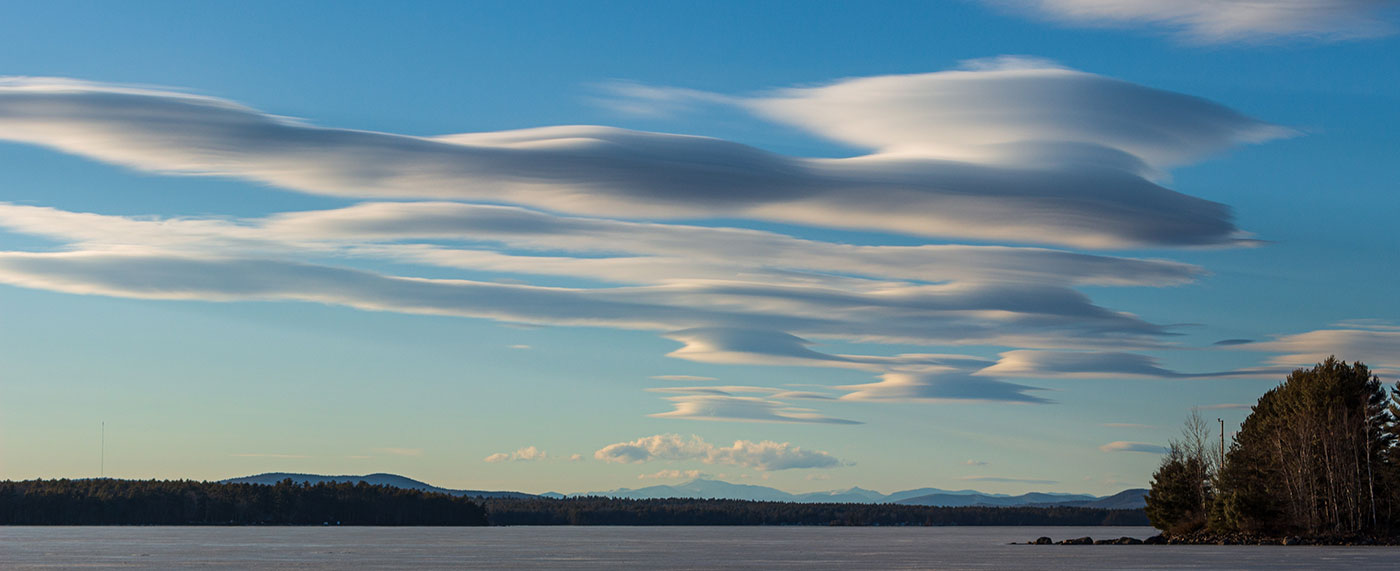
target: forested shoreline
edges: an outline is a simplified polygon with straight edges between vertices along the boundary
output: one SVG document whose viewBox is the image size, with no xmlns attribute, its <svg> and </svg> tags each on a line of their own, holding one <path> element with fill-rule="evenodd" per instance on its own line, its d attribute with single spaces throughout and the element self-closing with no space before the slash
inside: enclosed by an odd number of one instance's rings
<svg viewBox="0 0 1400 571">
<path fill-rule="evenodd" d="M 1172 442 L 1153 479 L 1145 510 L 1153 525 L 1181 543 L 1275 543 L 1288 540 L 1305 543 L 1395 543 L 1400 534 L 1400 383 L 1388 391 L 1363 363 L 1348 364 L 1333 357 L 1309 369 L 1296 369 L 1279 385 L 1261 396 L 1228 448 L 1215 445 L 1211 428 L 1195 411 L 1188 419 L 1181 438 Z"/>
<path fill-rule="evenodd" d="M 672 498 L 668 499 L 620 499 L 600 497 L 577 497 L 565 499 L 491 499 L 484 502 L 492 525 L 822 525 L 851 526 L 1017 526 L 1022 525 L 1063 526 L 1138 526 L 1149 524 L 1143 510 L 1113 510 L 1075 507 L 946 507 L 887 504 L 769 502 L 740 500 Z"/>
<path fill-rule="evenodd" d="M 1143 510 L 1111 510 L 1076 507 L 937 507 L 890 504 L 802 503 L 704 499 L 619 499 L 602 497 L 507 499 L 472 499 L 451 495 L 367 484 L 331 483 L 304 484 L 286 480 L 275 485 L 214 483 L 190 481 L 90 479 L 10 481 L 0 482 L 0 525 L 364 525 L 389 526 L 552 525 L 824 525 L 858 526 L 1107 525 L 1128 526 L 1148 524 Z"/>
<path fill-rule="evenodd" d="M 478 526 L 487 524 L 486 513 L 478 503 L 452 495 L 360 483 L 298 483 L 286 480 L 275 485 L 214 483 L 184 480 L 59 479 L 0 482 L 0 524 L 13 525 L 362 525 L 385 526 Z"/>
</svg>

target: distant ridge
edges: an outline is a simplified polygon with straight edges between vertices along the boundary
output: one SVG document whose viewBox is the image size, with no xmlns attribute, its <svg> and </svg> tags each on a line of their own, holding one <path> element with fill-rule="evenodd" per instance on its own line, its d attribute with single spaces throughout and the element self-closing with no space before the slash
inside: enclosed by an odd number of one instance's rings
<svg viewBox="0 0 1400 571">
<path fill-rule="evenodd" d="M 266 473 L 249 476 L 222 480 L 218 483 L 238 483 L 272 485 L 287 479 L 300 483 L 356 483 L 363 482 L 373 485 L 383 485 L 397 488 L 410 489 L 447 494 L 457 496 L 484 498 L 511 498 L 522 499 L 533 498 L 537 496 L 520 492 L 504 491 L 461 490 L 442 488 L 396 474 L 378 473 L 360 476 L 352 475 L 324 475 L 289 473 Z"/>
<path fill-rule="evenodd" d="M 805 503 L 851 503 L 872 504 L 889 503 L 918 506 L 959 507 L 1053 507 L 1058 506 L 1109 509 L 1142 509 L 1145 505 L 1146 489 L 1130 489 L 1108 496 L 1035 492 L 1015 496 L 980 492 L 973 490 L 944 490 L 936 488 L 921 488 L 885 494 L 872 490 L 855 487 L 847 489 L 796 494 L 769 487 L 699 478 L 684 483 L 566 494 L 554 492 L 536 494 L 508 491 L 458 490 L 442 488 L 396 474 L 379 473 L 360 476 L 352 475 L 324 475 L 289 473 L 267 473 L 224 480 L 220 483 L 246 483 L 272 485 L 289 478 L 296 482 L 358 482 L 477 498 L 546 498 L 559 499 L 588 496 L 627 499 L 653 499 L 674 498 L 719 499 Z"/>
<path fill-rule="evenodd" d="M 657 485 L 634 489 L 622 488 L 613 490 L 578 493 L 565 495 L 553 493 L 543 495 L 554 498 L 595 496 L 631 499 L 687 498 L 708 499 L 730 499 L 806 503 L 894 503 L 908 505 L 951 507 L 1045 507 L 1062 506 L 1110 509 L 1139 509 L 1145 506 L 1146 489 L 1129 489 L 1110 496 L 1034 492 L 1015 496 L 985 493 L 971 490 L 954 491 L 926 488 L 884 494 L 863 488 L 795 494 L 764 486 L 737 484 L 716 480 L 696 479 L 681 484 L 671 485 Z"/>
</svg>

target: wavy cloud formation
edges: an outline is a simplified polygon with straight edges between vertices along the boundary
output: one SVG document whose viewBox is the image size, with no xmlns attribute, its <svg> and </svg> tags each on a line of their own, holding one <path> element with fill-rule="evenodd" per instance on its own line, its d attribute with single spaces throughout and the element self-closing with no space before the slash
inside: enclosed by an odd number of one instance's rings
<svg viewBox="0 0 1400 571">
<path fill-rule="evenodd" d="M 869 152 L 842 159 L 788 157 L 718 139 L 584 126 L 425 137 L 318 127 L 210 97 L 57 79 L 0 79 L 0 139 L 41 146 L 163 175 L 227 176 L 313 194 L 391 199 L 319 211 L 273 213 L 262 217 L 124 217 L 0 203 L 0 228 L 59 242 L 38 252 L 0 252 L 0 284 L 82 294 L 169 300 L 315 302 L 368 310 L 492 319 L 506 324 L 584 326 L 653 331 L 681 344 L 670 356 L 708 364 L 792 365 L 863 370 L 879 382 L 838 387 L 847 394 L 732 386 L 662 388 L 672 409 L 653 417 L 719 421 L 860 424 L 794 405 L 792 401 L 961 402 L 1048 403 L 1031 388 L 997 377 L 1093 375 L 1182 376 L 1130 351 L 1171 348 L 1169 328 L 1094 303 L 1080 286 L 1167 286 L 1190 282 L 1206 272 L 1190 264 L 1028 247 L 947 244 L 865 245 L 801 238 L 773 231 L 664 221 L 718 216 L 882 232 L 887 242 L 910 243 L 896 233 L 1105 248 L 1245 244 L 1226 207 L 1159 186 L 1165 169 L 1240 145 L 1291 133 L 1208 101 L 1025 59 L 1005 58 L 938 73 L 853 79 L 753 97 L 712 96 L 636 86 L 623 95 L 639 100 L 673 97 L 736 107 Z M 922 345 L 1015 347 L 998 360 L 944 353 L 846 354 L 819 351 L 809 339 Z M 492 461 L 537 459 L 530 448 L 491 456 Z"/>
<path fill-rule="evenodd" d="M 1167 448 L 1163 446 L 1155 444 L 1141 442 L 1121 441 L 1115 441 L 1100 446 L 1099 450 L 1103 452 L 1134 452 L 1156 454 L 1166 454 Z"/>
<path fill-rule="evenodd" d="M 756 442 L 740 440 L 727 447 L 713 445 L 694 435 L 687 439 L 676 434 L 665 434 L 641 438 L 633 441 L 609 445 L 595 452 L 594 457 L 599 460 L 622 463 L 639 463 L 657 460 L 697 460 L 707 464 L 731 465 L 750 468 L 760 471 L 809 468 L 831 468 L 847 465 L 826 452 L 802 449 L 789 443 L 779 443 L 771 441 Z"/>
<path fill-rule="evenodd" d="M 724 282 L 701 282 L 642 287 L 595 289 L 552 288 L 460 280 L 404 278 L 357 270 L 286 261 L 259 259 L 206 259 L 172 255 L 135 255 L 100 252 L 23 253 L 0 251 L 0 283 L 72 293 L 136 298 L 226 301 L 309 301 L 380 311 L 477 317 L 517 323 L 596 326 L 665 331 L 702 325 L 721 331 L 742 330 L 759 324 L 810 335 L 920 343 L 969 344 L 1001 344 L 1046 347 L 1072 347 L 1080 344 L 1153 346 L 1166 331 L 1158 326 L 1093 305 L 1085 296 L 1068 289 L 1033 286 L 911 286 L 866 293 L 854 293 L 824 288 Z M 983 319 L 975 312 L 998 312 L 993 319 Z"/>
<path fill-rule="evenodd" d="M 1307 367 L 1321 362 L 1334 355 L 1348 361 L 1361 361 L 1375 372 L 1389 377 L 1400 376 L 1400 331 L 1390 326 L 1380 325 L 1367 328 L 1323 329 L 1282 336 L 1274 340 L 1239 346 L 1243 349 L 1287 353 L 1269 359 L 1270 363 L 1290 368 Z"/>
<path fill-rule="evenodd" d="M 832 424 L 863 424 L 857 421 L 825 416 L 806 408 L 793 407 L 782 401 L 764 398 L 698 394 L 670 397 L 666 399 L 674 404 L 675 410 L 647 415 L 656 418 L 720 421 L 807 423 Z"/>
<path fill-rule="evenodd" d="M 1227 108 L 1202 99 L 1065 68 L 1047 61 L 1020 56 L 970 61 L 963 70 L 921 74 L 850 79 L 821 87 L 788 89 L 748 103 L 756 112 L 826 137 L 893 156 L 930 156 L 973 163 L 1027 166 L 1066 162 L 1081 168 L 1093 166 L 1153 176 L 1158 169 L 1189 162 L 1239 144 L 1260 142 L 1290 135 L 1292 131 L 1251 119 Z M 1150 201 L 1151 192 L 1133 198 Z M 1173 204 L 1164 194 L 1161 206 Z"/>
<path fill-rule="evenodd" d="M 683 342 L 686 346 L 668 355 L 697 361 L 732 364 L 787 365 L 860 369 L 880 373 L 881 381 L 876 383 L 835 387 L 850 392 L 839 399 L 846 401 L 901 402 L 955 402 L 962 401 L 1028 403 L 1048 403 L 1052 401 L 1028 394 L 1038 388 L 1001 381 L 974 373 L 984 370 L 994 362 L 966 355 L 907 354 L 888 356 L 827 354 L 808 349 L 809 341 L 783 332 L 767 330 L 746 330 L 727 328 L 702 328 L 669 333 L 667 337 Z M 717 395 L 708 398 L 724 398 Z"/>
<path fill-rule="evenodd" d="M 1200 267 L 1171 261 L 1100 256 L 1039 248 L 948 245 L 898 246 L 858 246 L 801 239 L 765 231 L 557 216 L 516 207 L 439 202 L 379 203 L 328 210 L 286 213 L 256 219 L 121 217 L 0 203 L 0 228 L 67 241 L 82 249 L 200 252 L 233 250 L 287 253 L 320 251 L 449 267 L 532 274 L 577 276 L 618 283 L 654 283 L 687 279 L 744 279 L 777 282 L 846 284 L 854 281 L 836 275 L 882 280 L 1016 282 L 1074 285 L 1174 285 L 1189 282 L 1205 273 Z M 503 254 L 490 248 L 555 252 L 552 256 Z M 426 240 L 448 241 L 476 246 L 468 249 L 436 245 Z M 559 252 L 576 253 L 577 257 L 558 256 Z"/>
<path fill-rule="evenodd" d="M 513 203 L 569 213 L 628 218 L 744 217 L 829 227 L 1107 248 L 1140 245 L 1234 244 L 1239 238 L 1225 206 L 1167 190 L 1142 177 L 1158 168 L 1238 144 L 1284 136 L 1286 132 L 1207 101 L 1044 64 L 1019 62 L 980 69 L 850 80 L 820 88 L 795 89 L 743 103 L 756 112 L 836 139 L 876 148 L 877 154 L 845 159 L 812 159 L 782 156 L 724 140 L 586 126 L 573 126 L 428 137 L 315 127 L 214 98 L 57 79 L 11 78 L 0 82 L 0 139 L 45 146 L 107 162 L 158 173 L 239 177 L 297 191 L 352 197 L 429 198 Z"/>
<path fill-rule="evenodd" d="M 993 375 L 1044 378 L 1122 378 L 1126 377 L 1183 379 L 1190 378 L 1258 377 L 1275 377 L 1288 371 L 1277 367 L 1255 368 L 1203 373 L 1183 373 L 1161 367 L 1156 359 L 1145 355 L 1121 352 L 1073 352 L 1017 350 L 1001 353 L 997 363 L 979 371 L 977 375 Z"/>
<path fill-rule="evenodd" d="M 881 375 L 882 380 L 875 383 L 837 387 L 841 389 L 854 391 L 840 398 L 849 401 L 928 402 L 935 403 L 958 402 L 991 402 L 1033 404 L 1044 404 L 1054 402 L 1028 393 L 1043 389 L 972 375 L 968 372 L 948 369 L 920 372 L 888 372 Z"/>
<path fill-rule="evenodd" d="M 986 0 L 991 3 L 1028 10 L 1064 22 L 1094 25 L 1121 25 L 1144 24 L 1161 25 L 1174 30 L 1186 40 L 1208 43 L 1217 43 L 1295 37 L 1329 40 L 1343 40 L 1374 37 L 1393 33 L 1396 5 L 1388 0 L 1134 0 Z"/>
</svg>

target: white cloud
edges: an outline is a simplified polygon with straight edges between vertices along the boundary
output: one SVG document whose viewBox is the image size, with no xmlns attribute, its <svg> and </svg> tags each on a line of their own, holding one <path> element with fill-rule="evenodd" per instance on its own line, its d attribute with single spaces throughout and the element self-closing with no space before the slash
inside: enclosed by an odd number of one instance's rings
<svg viewBox="0 0 1400 571">
<path fill-rule="evenodd" d="M 656 283 L 695 279 L 714 279 L 842 285 L 870 288 L 877 280 L 906 280 L 930 282 L 1020 282 L 1075 285 L 1173 285 L 1187 282 L 1204 273 L 1199 267 L 1163 260 L 1108 257 L 1037 248 L 946 245 L 896 246 L 858 246 L 799 239 L 775 233 L 741 229 L 655 224 L 550 215 L 514 207 L 434 202 L 366 203 L 338 209 L 278 214 L 264 219 L 122 217 L 62 211 L 50 208 L 0 203 L 0 225 L 14 231 L 71 242 L 71 248 L 123 252 L 159 251 L 207 254 L 235 249 L 246 254 L 316 253 L 488 271 L 584 277 L 611 283 Z M 575 256 L 506 254 L 488 249 L 505 248 L 571 253 Z M 424 240 L 468 243 L 470 248 L 441 246 Z"/>
<path fill-rule="evenodd" d="M 511 461 L 515 462 L 544 460 L 548 457 L 547 453 L 534 446 L 529 446 L 510 453 L 495 453 L 484 458 L 484 461 L 490 463 L 497 463 Z"/>
<path fill-rule="evenodd" d="M 50 147 L 103 161 L 166 174 L 233 176 L 300 191 L 350 197 L 430 198 L 511 203 L 579 214 L 636 218 L 744 217 L 830 227 L 1108 248 L 1138 245 L 1231 244 L 1239 237 L 1225 206 L 1170 191 L 1142 178 L 1157 167 L 1181 162 L 1237 144 L 1282 136 L 1286 132 L 1203 100 L 1057 67 L 1023 65 L 848 80 L 825 87 L 788 90 L 742 104 L 762 114 L 844 141 L 877 149 L 878 154 L 844 159 L 811 159 L 777 155 L 728 141 L 588 126 L 572 126 L 428 137 L 313 127 L 209 97 L 44 78 L 11 78 L 0 83 L 0 139 Z"/>
<path fill-rule="evenodd" d="M 1268 360 L 1272 364 L 1290 368 L 1309 367 L 1334 355 L 1339 359 L 1349 362 L 1361 361 L 1376 373 L 1389 377 L 1400 376 L 1400 330 L 1382 327 L 1343 329 L 1324 329 L 1280 336 L 1273 340 L 1239 346 L 1243 349 L 1283 353 Z"/>
<path fill-rule="evenodd" d="M 972 466 L 985 466 L 989 463 L 985 461 L 969 459 L 964 462 L 965 465 Z"/>
<path fill-rule="evenodd" d="M 633 441 L 609 445 L 595 452 L 595 458 L 608 462 L 637 463 L 658 460 L 697 460 L 707 464 L 730 465 L 750 468 L 761 471 L 807 468 L 829 468 L 842 466 L 846 464 L 825 452 L 803 449 L 788 443 L 779 443 L 771 441 L 756 442 L 740 440 L 728 447 L 713 445 L 694 435 L 686 438 L 676 434 L 665 434 L 641 438 Z"/>
<path fill-rule="evenodd" d="M 894 287 L 872 292 L 850 292 L 827 288 L 708 281 L 643 287 L 591 289 L 552 288 L 459 280 L 403 278 L 350 269 L 265 259 L 205 259 L 175 255 L 139 255 L 98 252 L 25 253 L 0 251 L 0 283 L 72 293 L 148 299 L 226 301 L 293 300 L 342 305 L 369 310 L 484 318 L 516 323 L 599 326 L 646 330 L 672 330 L 708 326 L 717 332 L 745 330 L 755 324 L 804 334 L 890 342 L 1011 345 L 1051 347 L 1110 344 L 1155 345 L 1166 330 L 1131 316 L 1095 306 L 1083 295 L 1067 288 L 1027 285 L 955 285 Z M 706 339 L 737 339 L 733 336 L 710 335 Z M 776 333 L 753 338 L 777 339 Z"/>
<path fill-rule="evenodd" d="M 654 473 L 638 475 L 638 479 L 646 480 L 649 479 L 695 479 L 708 477 L 709 475 L 699 470 L 679 470 L 672 469 L 668 470 L 661 470 Z"/>
<path fill-rule="evenodd" d="M 1100 446 L 1099 450 L 1103 452 L 1135 452 L 1157 454 L 1163 454 L 1167 452 L 1167 448 L 1163 446 L 1151 443 L 1124 441 L 1115 441 Z"/>
<path fill-rule="evenodd" d="M 836 387 L 852 391 L 840 399 L 848 401 L 903 402 L 997 402 L 1021 404 L 1042 404 L 1054 402 L 1028 393 L 1045 389 L 970 375 L 966 372 L 953 369 L 934 369 L 921 372 L 888 372 L 881 375 L 881 381 L 874 383 Z"/>
<path fill-rule="evenodd" d="M 1157 359 L 1144 355 L 1120 352 L 1076 352 L 1015 350 L 1001 353 L 997 363 L 977 372 L 978 375 L 988 375 L 1041 378 L 1168 378 L 1172 379 L 1242 377 L 1271 377 L 1287 372 L 1278 368 L 1256 368 L 1200 373 L 1184 373 L 1164 368 L 1159 365 Z"/>
<path fill-rule="evenodd" d="M 986 0 L 990 3 L 1025 9 L 1068 23 L 1096 25 L 1121 25 L 1144 24 L 1161 25 L 1192 41 L 1210 43 L 1263 40 L 1294 37 L 1328 40 L 1342 40 L 1373 37 L 1393 33 L 1396 5 L 1388 0 Z"/>
<path fill-rule="evenodd" d="M 862 424 L 862 422 L 826 416 L 811 409 L 792 406 L 785 402 L 771 398 L 746 397 L 717 394 L 702 394 L 709 391 L 698 390 L 692 392 L 701 393 L 666 398 L 676 407 L 671 411 L 647 415 L 656 418 L 719 421 L 839 424 Z"/>
<path fill-rule="evenodd" d="M 314 302 L 371 310 L 490 319 L 513 325 L 568 325 L 656 331 L 682 344 L 670 356 L 706 363 L 850 368 L 881 376 L 880 382 L 842 387 L 845 401 L 1048 403 L 1030 388 L 991 376 L 1114 374 L 1181 377 L 1147 357 L 1119 351 L 1168 348 L 1170 329 L 1094 303 L 1077 285 L 1180 285 L 1205 273 L 1200 267 L 1171 261 L 1092 255 L 1042 248 L 940 244 L 860 245 L 804 239 L 769 231 L 621 220 L 723 216 L 904 233 L 1099 246 L 1235 244 L 1238 235 L 1224 206 L 1176 193 L 1151 182 L 1163 169 L 1241 144 L 1289 134 L 1213 103 L 1028 59 L 982 61 L 951 72 L 855 79 L 746 99 L 632 86 L 625 95 L 735 106 L 873 152 L 850 160 L 783 157 L 727 141 L 594 127 L 561 127 L 428 138 L 314 127 L 217 99 L 164 91 L 32 78 L 0 80 L 0 139 L 31 143 L 138 169 L 170 174 L 230 176 L 307 192 L 336 195 L 490 201 L 492 205 L 444 201 L 363 203 L 329 210 L 278 213 L 263 218 L 110 216 L 0 203 L 0 227 L 63 242 L 51 252 L 0 252 L 0 284 L 92 295 L 169 300 Z M 826 392 L 719 386 L 662 388 L 674 409 L 654 417 L 699 420 L 859 424 L 789 403 L 792 399 L 831 400 Z M 927 345 L 974 345 L 1086 350 L 1076 353 L 1008 351 L 999 362 L 963 355 L 908 353 L 892 355 L 822 352 L 808 339 Z M 414 277 L 424 267 L 471 270 L 477 281 Z M 528 276 L 567 276 L 571 287 L 539 287 Z M 662 380 L 711 381 L 710 377 L 667 375 Z"/>
<path fill-rule="evenodd" d="M 893 157 L 925 156 L 981 164 L 1049 165 L 1063 162 L 1076 165 L 1086 175 L 1097 167 L 1152 176 L 1157 169 L 1188 162 L 1242 143 L 1253 143 L 1290 135 L 1290 131 L 1252 119 L 1209 101 L 1060 67 L 1042 60 L 1007 57 L 974 61 L 964 70 L 851 79 L 820 87 L 788 89 L 749 104 L 760 113 L 836 140 L 872 149 Z M 1140 187 L 1134 201 L 1153 200 L 1153 206 L 1176 207 L 1176 198 Z M 1073 190 L 1060 188 L 1059 195 L 1070 200 Z"/>
</svg>

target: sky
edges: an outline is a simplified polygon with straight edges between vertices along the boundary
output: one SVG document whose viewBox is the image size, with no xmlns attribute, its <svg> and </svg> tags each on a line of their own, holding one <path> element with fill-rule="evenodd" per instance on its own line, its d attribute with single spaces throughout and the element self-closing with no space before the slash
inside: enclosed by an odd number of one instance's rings
<svg viewBox="0 0 1400 571">
<path fill-rule="evenodd" d="M 1400 245 L 1393 228 L 1400 206 L 1400 9 L 1389 1 L 970 0 L 942 2 L 131 2 L 4 3 L 0 16 L 0 479 L 115 477 L 214 480 L 272 471 L 332 474 L 398 473 L 449 488 L 576 492 L 676 483 L 700 476 L 799 492 L 860 487 L 889 492 L 920 487 L 1106 494 L 1143 486 L 1191 409 L 1231 430 L 1290 371 L 1329 357 L 1364 362 L 1389 385 L 1400 379 Z"/>
</svg>

